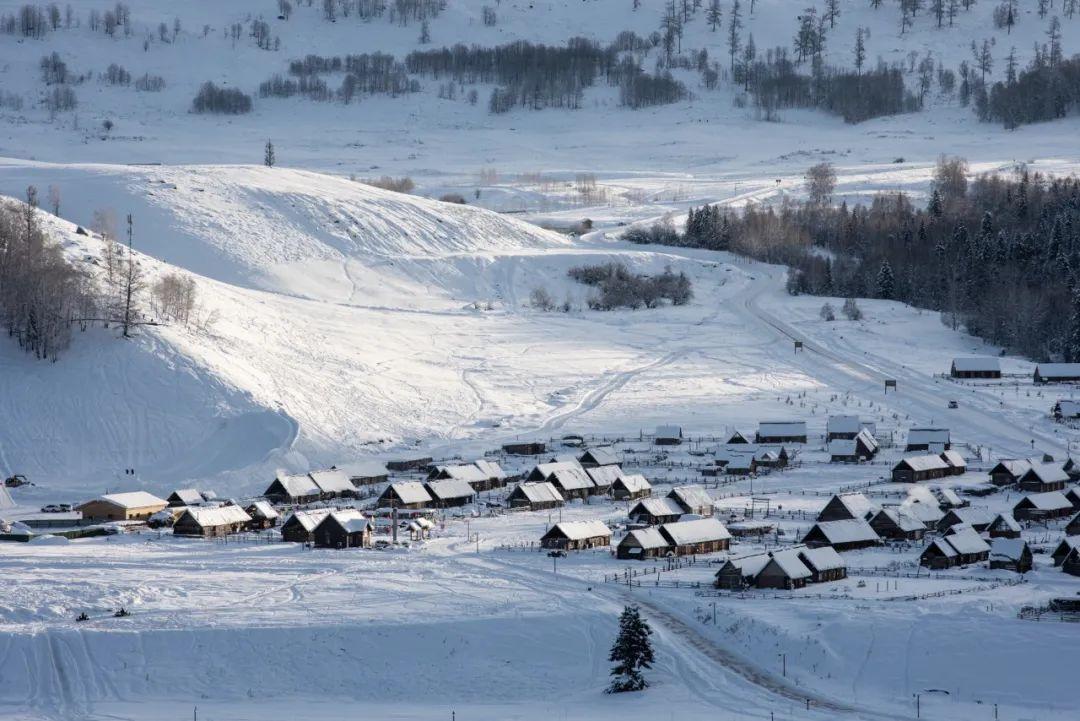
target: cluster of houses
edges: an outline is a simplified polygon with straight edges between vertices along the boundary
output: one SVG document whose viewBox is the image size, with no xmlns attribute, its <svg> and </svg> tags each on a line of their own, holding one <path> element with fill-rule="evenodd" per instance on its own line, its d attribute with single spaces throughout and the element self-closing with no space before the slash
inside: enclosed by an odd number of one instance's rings
<svg viewBox="0 0 1080 721">
<path fill-rule="evenodd" d="M 1003 376 L 999 359 L 994 357 L 978 356 L 980 357 L 958 357 L 953 360 L 950 369 L 950 376 L 959 379 L 999 379 Z M 1042 363 L 1037 365 L 1033 374 L 1033 383 L 1038 384 L 1080 382 L 1080 363 Z"/>
<path fill-rule="evenodd" d="M 837 550 L 827 546 L 815 548 L 803 545 L 791 548 L 774 550 L 769 552 L 728 559 L 715 574 L 715 586 L 722 589 L 739 590 L 750 588 L 791 590 L 805 587 L 809 583 L 818 583 L 842 580 L 847 577 L 847 567 Z"/>
</svg>

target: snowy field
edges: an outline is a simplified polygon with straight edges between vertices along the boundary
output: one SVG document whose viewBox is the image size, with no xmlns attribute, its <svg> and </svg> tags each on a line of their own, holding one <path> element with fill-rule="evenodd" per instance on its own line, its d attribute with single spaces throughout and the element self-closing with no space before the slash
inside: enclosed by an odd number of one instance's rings
<svg viewBox="0 0 1080 721">
<path fill-rule="evenodd" d="M 28 185 L 61 191 L 61 220 L 42 215 L 73 261 L 96 267 L 103 244 L 75 227 L 95 228 L 94 213 L 135 218 L 135 246 L 150 280 L 175 269 L 194 276 L 200 297 L 196 323 L 145 328 L 129 343 L 102 327 L 80 333 L 58 363 L 37 362 L 8 342 L 0 343 L 0 476 L 25 473 L 36 485 L 12 489 L 18 518 L 43 506 L 136 487 L 163 495 L 185 485 L 243 499 L 262 492 L 276 473 L 421 454 L 470 459 L 513 439 L 548 440 L 572 433 L 634 438 L 662 423 L 679 423 L 690 437 L 752 433 L 760 420 L 805 419 L 811 438 L 794 469 L 710 487 L 725 522 L 767 497 L 786 544 L 799 537 L 832 492 L 886 478 L 910 427 L 946 425 L 972 469 L 947 485 L 974 486 L 996 458 L 1044 452 L 1064 459 L 1080 432 L 1048 417 L 1053 404 L 1077 389 L 1033 387 L 1031 361 L 1003 356 L 1004 381 L 954 381 L 943 377 L 955 356 L 998 355 L 1001 350 L 943 325 L 936 314 L 885 301 L 860 301 L 865 319 L 824 323 L 817 314 L 825 298 L 787 296 L 784 269 L 706 251 L 629 245 L 618 238 L 624 226 L 669 216 L 678 224 L 689 206 L 800 199 L 806 167 L 828 159 L 838 170 L 837 198 L 854 202 L 891 189 L 923 197 L 939 154 L 965 156 L 973 172 L 1010 171 L 1019 163 L 1054 175 L 1079 171 L 1076 117 L 1006 132 L 935 90 L 923 112 L 852 124 L 812 111 L 782 111 L 777 122 L 761 122 L 727 80 L 707 91 L 696 73 L 678 71 L 694 97 L 674 105 L 630 112 L 606 85 L 587 90 L 582 109 L 487 113 L 485 84 L 478 104 L 438 97 L 438 81 L 424 79 L 416 95 L 365 97 L 355 105 L 257 98 L 252 114 L 234 117 L 192 115 L 191 98 L 206 79 L 248 91 L 306 53 L 407 52 L 461 42 L 493 45 L 521 39 L 558 44 L 577 34 L 608 43 L 624 28 L 646 35 L 658 28 L 664 3 L 623 0 L 502 0 L 494 28 L 480 22 L 484 0 L 449 0 L 422 47 L 417 23 L 323 21 L 319 4 L 298 3 L 286 23 L 271 0 L 131 2 L 135 33 L 109 38 L 84 26 L 97 1 L 70 2 L 83 24 L 35 40 L 0 34 L 0 195 L 22 198 Z M 1042 552 L 1024 581 L 984 565 L 913 577 L 921 545 L 845 553 L 852 577 L 788 593 L 718 594 L 707 588 L 724 552 L 679 569 L 617 561 L 604 549 L 553 560 L 528 548 L 558 517 L 625 524 L 627 504 L 598 501 L 557 511 L 446 517 L 431 540 L 393 551 L 311 551 L 264 536 L 230 543 L 180 540 L 156 532 L 59 542 L 0 543 L 0 720 L 164 721 L 179 718 L 276 721 L 296 718 L 493 721 L 882 720 L 920 717 L 946 721 L 1070 721 L 1077 718 L 1074 659 L 1080 624 L 1019 619 L 1019 609 L 1080 591 Z M 856 28 L 867 28 L 870 61 L 906 62 L 912 52 L 955 69 L 975 42 L 993 38 L 996 81 L 1011 46 L 1025 64 L 1049 25 L 1027 1 L 1011 34 L 992 28 L 989 0 L 940 30 L 925 10 L 901 37 L 897 3 L 842 0 L 825 61 L 848 67 Z M 690 276 L 696 297 L 684 307 L 600 313 L 584 310 L 589 289 L 566 278 L 569 267 L 612 261 L 649 274 L 671 267 Z M 637 602 L 656 630 L 657 660 L 647 694 L 603 695 L 618 611 Z M 826 465 L 822 437 L 827 416 L 840 412 L 874 421 L 888 447 L 874 464 Z M 790 42 L 803 2 L 743 0 L 744 27 L 761 50 Z M 42 105 L 41 57 L 55 51 L 80 76 L 78 110 L 52 117 Z M 658 496 L 693 473 L 685 446 L 670 467 L 628 452 L 623 466 L 653 479 Z M 103 84 L 97 78 L 111 62 L 166 79 L 159 94 Z M 699 12 L 682 42 L 725 63 L 726 36 L 710 31 Z M 246 35 L 233 43 L 226 27 L 263 16 L 281 48 L 260 51 Z M 414 195 L 390 194 L 355 181 L 386 174 L 414 179 Z M 1024 531 L 1041 552 L 1061 539 L 1061 522 Z M 570 313 L 533 310 L 528 295 L 542 286 Z M 1065 54 L 1080 50 L 1080 18 L 1062 19 Z M 1013 507 L 1013 492 L 971 500 L 991 514 Z M 905 490 L 888 483 L 866 487 L 874 502 L 894 502 Z M 587 218 L 595 229 L 580 238 L 553 232 Z M 259 166 L 267 138 L 275 143 L 278 167 Z M 597 190 L 587 198 L 576 189 L 581 173 L 596 177 Z M 462 194 L 472 208 L 433 201 L 448 191 Z M 630 567 L 642 573 L 636 586 L 612 580 Z M 157 24 L 182 25 L 170 42 L 159 40 Z M 762 551 L 766 544 L 742 540 L 731 555 Z M 0 14 L 24 3 L 0 0 Z"/>
</svg>

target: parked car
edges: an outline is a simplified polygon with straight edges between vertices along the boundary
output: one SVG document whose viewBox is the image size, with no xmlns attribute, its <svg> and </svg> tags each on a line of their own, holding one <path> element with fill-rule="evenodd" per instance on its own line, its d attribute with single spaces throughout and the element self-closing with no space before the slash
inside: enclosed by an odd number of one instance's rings
<svg viewBox="0 0 1080 721">
<path fill-rule="evenodd" d="M 40 512 L 47 513 L 57 513 L 66 512 L 60 504 L 50 504 L 42 507 Z M 68 506 L 68 510 L 70 510 L 70 506 Z"/>
<path fill-rule="evenodd" d="M 956 400 L 952 400 L 948 402 L 948 408 L 951 409 L 957 409 L 958 407 L 958 403 Z"/>
</svg>

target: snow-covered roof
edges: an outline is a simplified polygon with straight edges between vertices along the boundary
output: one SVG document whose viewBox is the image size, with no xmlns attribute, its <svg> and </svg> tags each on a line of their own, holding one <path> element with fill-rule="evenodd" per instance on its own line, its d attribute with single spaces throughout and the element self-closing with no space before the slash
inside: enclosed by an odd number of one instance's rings
<svg viewBox="0 0 1080 721">
<path fill-rule="evenodd" d="M 475 465 L 484 474 L 487 479 L 494 479 L 503 480 L 507 477 L 506 473 L 497 462 L 484 459 L 475 460 Z"/>
<path fill-rule="evenodd" d="M 1012 515 L 1008 513 L 1001 513 L 996 516 L 990 526 L 991 530 L 1007 530 L 1016 532 L 1020 532 L 1022 528 Z"/>
<path fill-rule="evenodd" d="M 955 491 L 950 488 L 940 487 L 936 489 L 936 494 L 941 504 L 950 507 L 960 507 L 964 505 L 963 501 Z"/>
<path fill-rule="evenodd" d="M 550 482 L 529 482 L 521 483 L 518 487 L 527 500 L 531 503 L 554 502 L 562 502 L 564 499 L 556 488 Z"/>
<path fill-rule="evenodd" d="M 280 517 L 279 513 L 268 501 L 255 501 L 252 505 L 254 511 L 260 516 L 266 519 L 276 519 Z"/>
<path fill-rule="evenodd" d="M 572 462 L 551 462 L 538 464 L 533 468 L 533 473 L 539 472 L 545 479 L 549 478 L 555 471 L 567 469 L 580 469 L 580 465 L 575 458 Z"/>
<path fill-rule="evenodd" d="M 351 492 L 355 490 L 355 487 L 343 471 L 335 469 L 328 469 L 326 470 L 314 471 L 309 474 L 311 478 L 323 493 L 336 493 Z"/>
<path fill-rule="evenodd" d="M 935 454 L 927 454 L 923 455 L 904 457 L 897 465 L 905 464 L 914 471 L 946 470 L 950 468 L 949 464 L 939 455 Z"/>
<path fill-rule="evenodd" d="M 898 508 L 884 508 L 878 513 L 883 514 L 904 532 L 908 532 L 925 529 L 927 525 L 921 520 Z"/>
<path fill-rule="evenodd" d="M 658 516 L 681 515 L 685 512 L 682 506 L 673 499 L 665 497 L 663 498 L 648 498 L 640 500 L 631 510 L 631 515 L 635 515 L 639 509 L 652 516 Z"/>
<path fill-rule="evenodd" d="M 879 449 L 880 445 L 870 428 L 864 427 L 858 433 L 856 437 L 861 440 L 870 450 L 875 451 Z"/>
<path fill-rule="evenodd" d="M 1073 417 L 1080 416 L 1080 401 L 1065 399 L 1060 399 L 1057 404 L 1061 414 L 1067 417 Z"/>
<path fill-rule="evenodd" d="M 362 532 L 372 525 L 370 520 L 359 510 L 355 509 L 345 509 L 332 511 L 323 522 L 332 519 L 344 530 L 348 533 Z"/>
<path fill-rule="evenodd" d="M 384 462 L 377 460 L 370 459 L 351 462 L 342 466 L 342 470 L 346 472 L 352 477 L 368 478 L 386 476 L 389 472 Z"/>
<path fill-rule="evenodd" d="M 1080 363 L 1039 363 L 1036 368 L 1036 373 L 1042 377 L 1047 378 L 1065 378 L 1080 377 Z"/>
<path fill-rule="evenodd" d="M 944 451 L 940 454 L 943 460 L 951 466 L 955 468 L 966 468 L 966 461 L 959 452 L 950 449 Z"/>
<path fill-rule="evenodd" d="M 982 553 L 990 550 L 990 546 L 986 542 L 973 528 L 963 528 L 950 535 L 946 536 L 943 540 L 953 547 L 959 554 L 973 554 Z"/>
<path fill-rule="evenodd" d="M 992 473 L 1000 469 L 1006 471 L 1015 477 L 1018 478 L 1031 469 L 1032 464 L 1030 460 L 1026 459 L 1002 459 L 991 470 Z"/>
<path fill-rule="evenodd" d="M 972 526 L 981 525 L 987 525 L 994 519 L 987 510 L 967 507 L 969 508 L 957 508 L 949 510 L 946 515 L 951 515 L 959 519 L 961 523 Z"/>
<path fill-rule="evenodd" d="M 585 470 L 579 467 L 567 467 L 558 469 L 551 474 L 548 479 L 564 490 L 584 490 L 594 488 L 595 484 Z"/>
<path fill-rule="evenodd" d="M 583 453 L 579 460 L 583 464 L 588 456 L 597 464 L 601 466 L 612 465 L 617 465 L 620 461 L 614 449 L 606 446 L 602 447 L 592 448 Z"/>
<path fill-rule="evenodd" d="M 667 439 L 678 439 L 682 438 L 682 430 L 680 426 L 668 424 L 657 426 L 654 434 L 656 438 Z"/>
<path fill-rule="evenodd" d="M 433 500 L 428 492 L 422 483 L 415 481 L 401 481 L 389 484 L 387 491 L 392 489 L 394 493 L 401 502 L 407 504 L 428 503 Z"/>
<path fill-rule="evenodd" d="M 762 437 L 792 437 L 805 436 L 807 433 L 805 421 L 765 421 L 759 423 L 758 435 Z"/>
<path fill-rule="evenodd" d="M 167 505 L 167 501 L 144 491 L 134 491 L 102 495 L 94 500 L 104 502 L 125 509 L 143 508 L 157 506 L 163 506 Z"/>
<path fill-rule="evenodd" d="M 295 511 L 288 516 L 283 525 L 288 523 L 293 519 L 309 532 L 314 530 L 331 511 L 331 509 L 324 508 L 316 509 Z"/>
<path fill-rule="evenodd" d="M 276 479 L 285 490 L 290 497 L 297 497 L 316 496 L 320 494 L 321 490 L 318 484 L 307 474 L 291 474 L 289 475 L 279 474 Z"/>
<path fill-rule="evenodd" d="M 437 466 L 436 470 L 438 474 L 450 479 L 466 482 L 480 482 L 487 481 L 491 476 L 484 472 L 479 466 L 474 463 L 466 464 Z"/>
<path fill-rule="evenodd" d="M 756 459 L 754 453 L 730 453 L 726 467 L 729 470 L 751 470 Z"/>
<path fill-rule="evenodd" d="M 1060 482 L 1069 480 L 1069 476 L 1060 463 L 1038 463 L 1032 465 L 1025 475 L 1032 474 L 1042 482 L 1047 483 Z"/>
<path fill-rule="evenodd" d="M 823 571 L 845 568 L 846 564 L 838 552 L 830 546 L 825 546 L 816 548 L 806 548 L 798 549 L 798 554 L 805 564 L 809 566 L 812 570 Z"/>
<path fill-rule="evenodd" d="M 593 468 L 587 469 L 586 472 L 593 482 L 595 486 L 603 488 L 611 485 L 622 476 L 622 471 L 620 467 L 616 465 L 603 465 Z"/>
<path fill-rule="evenodd" d="M 990 560 L 1020 561 L 1022 558 L 1027 545 L 1026 541 L 1018 538 L 1014 539 L 1000 537 L 992 539 L 990 546 Z"/>
<path fill-rule="evenodd" d="M 841 457 L 853 456 L 857 454 L 857 442 L 853 439 L 834 439 L 829 441 L 828 446 L 828 453 L 832 456 L 843 456 Z"/>
<path fill-rule="evenodd" d="M 740 569 L 742 576 L 755 576 L 768 564 L 771 558 L 768 554 L 754 554 L 736 558 L 729 558 L 727 562 Z"/>
<path fill-rule="evenodd" d="M 623 474 L 619 479 L 623 487 L 629 492 L 639 492 L 652 489 L 652 487 L 648 480 L 641 474 L 631 474 L 627 475 Z"/>
<path fill-rule="evenodd" d="M 870 513 L 873 513 L 878 507 L 866 497 L 863 493 L 856 492 L 833 495 L 854 518 L 863 519 Z"/>
<path fill-rule="evenodd" d="M 595 520 L 593 521 L 566 521 L 555 524 L 549 533 L 557 529 L 569 540 L 582 540 L 602 536 L 611 536 L 611 530 L 601 521 Z"/>
<path fill-rule="evenodd" d="M 1027 501 L 1033 509 L 1046 511 L 1059 510 L 1072 507 L 1071 503 L 1065 495 L 1059 491 L 1050 491 L 1052 492 L 1036 493 L 1028 495 L 1021 501 Z"/>
<path fill-rule="evenodd" d="M 771 552 L 771 560 L 777 564 L 788 578 L 795 579 L 803 579 L 811 577 L 812 573 L 803 562 L 800 557 L 800 549 L 786 549 L 788 550 L 776 551 Z"/>
<path fill-rule="evenodd" d="M 644 549 L 668 548 L 671 544 L 661 533 L 658 527 L 648 527 L 650 528 L 631 530 L 625 539 L 633 539 L 637 545 Z"/>
<path fill-rule="evenodd" d="M 942 428 L 913 428 L 909 430 L 907 441 L 908 445 L 950 444 L 950 430 Z"/>
<path fill-rule="evenodd" d="M 934 548 L 938 550 L 943 555 L 950 558 L 957 556 L 958 554 L 954 547 L 944 539 L 935 539 L 927 549 Z"/>
<path fill-rule="evenodd" d="M 676 486 L 671 489 L 669 496 L 683 502 L 690 508 L 696 508 L 703 507 L 712 510 L 714 501 L 705 488 L 699 485 L 691 485 L 687 486 Z"/>
<path fill-rule="evenodd" d="M 861 518 L 819 522 L 815 525 L 824 535 L 830 544 L 859 542 L 864 541 L 876 541 L 880 540 L 879 536 L 869 524 Z"/>
<path fill-rule="evenodd" d="M 912 517 L 917 519 L 925 524 L 935 524 L 943 518 L 944 514 L 940 509 L 937 503 L 930 503 L 915 499 L 909 499 L 901 503 L 897 510 Z"/>
<path fill-rule="evenodd" d="M 719 520 L 712 518 L 694 520 L 674 522 L 664 524 L 660 527 L 663 533 L 669 537 L 677 545 L 684 545 L 707 542 L 716 540 L 731 539 L 731 534 Z"/>
<path fill-rule="evenodd" d="M 241 506 L 231 505 L 230 506 L 210 507 L 200 506 L 187 508 L 184 515 L 190 515 L 200 527 L 206 528 L 248 522 L 252 519 Z"/>
<path fill-rule="evenodd" d="M 980 357 L 963 357 L 955 358 L 952 363 L 955 370 L 966 372 L 1000 372 L 1001 368 L 999 360 L 993 357 L 978 356 Z"/>
<path fill-rule="evenodd" d="M 828 434 L 840 433 L 847 434 L 857 434 L 862 428 L 858 415 L 833 415 L 828 418 L 826 428 Z"/>
<path fill-rule="evenodd" d="M 171 495 L 176 497 L 183 505 L 188 506 L 197 505 L 203 503 L 204 499 L 201 493 L 197 490 L 193 488 L 175 490 Z"/>
<path fill-rule="evenodd" d="M 434 499 L 441 500 L 447 500 L 472 497 L 476 495 L 476 491 L 466 481 L 452 478 L 450 479 L 429 481 L 426 485 L 429 492 Z"/>
</svg>

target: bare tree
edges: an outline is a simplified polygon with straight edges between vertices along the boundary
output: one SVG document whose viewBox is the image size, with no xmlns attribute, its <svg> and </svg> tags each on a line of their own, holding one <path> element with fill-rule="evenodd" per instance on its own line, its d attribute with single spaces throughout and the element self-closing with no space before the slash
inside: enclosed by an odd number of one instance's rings
<svg viewBox="0 0 1080 721">
<path fill-rule="evenodd" d="M 828 162 L 822 162 L 810 167 L 807 171 L 805 177 L 808 196 L 811 202 L 818 205 L 824 205 L 830 201 L 836 186 L 836 175 L 834 167 Z"/>
<path fill-rule="evenodd" d="M 61 193 L 58 186 L 50 184 L 48 188 L 48 199 L 53 215 L 60 217 L 61 199 Z"/>
</svg>

